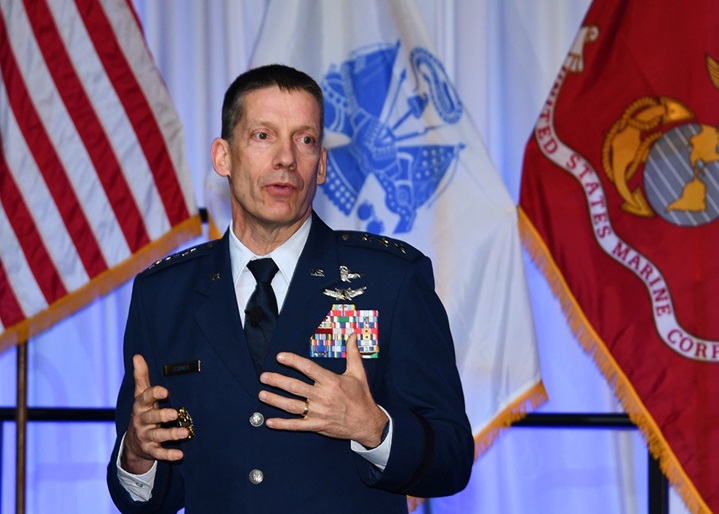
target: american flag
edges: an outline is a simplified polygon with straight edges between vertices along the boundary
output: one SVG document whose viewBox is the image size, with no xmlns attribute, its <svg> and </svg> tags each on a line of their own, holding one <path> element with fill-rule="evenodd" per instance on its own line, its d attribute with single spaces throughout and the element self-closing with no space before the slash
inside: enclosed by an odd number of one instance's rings
<svg viewBox="0 0 719 514">
<path fill-rule="evenodd" d="M 201 227 L 185 159 L 182 127 L 165 86 L 148 51 L 142 31 L 129 0 L 0 0 L 0 351 L 25 340 L 134 275 L 150 261 L 200 233 Z"/>
</svg>

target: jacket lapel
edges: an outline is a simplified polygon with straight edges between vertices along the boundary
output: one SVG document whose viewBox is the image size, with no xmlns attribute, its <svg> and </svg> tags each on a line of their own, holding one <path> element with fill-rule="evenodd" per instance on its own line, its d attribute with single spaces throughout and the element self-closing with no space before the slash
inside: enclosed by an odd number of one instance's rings
<svg viewBox="0 0 719 514">
<path fill-rule="evenodd" d="M 334 232 L 317 216 L 313 213 L 312 225 L 307 242 L 299 259 L 284 302 L 273 337 L 268 357 L 273 362 L 278 351 L 290 351 L 304 357 L 308 357 L 311 337 L 332 306 L 332 299 L 322 293 L 323 290 L 339 280 L 339 266 Z M 270 362 L 266 360 L 265 365 L 272 366 Z"/>
<path fill-rule="evenodd" d="M 229 254 L 229 236 L 226 232 L 222 239 L 214 243 L 204 275 L 196 286 L 195 293 L 198 297 L 198 307 L 195 316 L 198 323 L 209 344 L 217 354 L 219 358 L 246 391 L 252 396 L 256 396 L 260 383 L 253 365 L 241 324 L 232 277 Z"/>
</svg>

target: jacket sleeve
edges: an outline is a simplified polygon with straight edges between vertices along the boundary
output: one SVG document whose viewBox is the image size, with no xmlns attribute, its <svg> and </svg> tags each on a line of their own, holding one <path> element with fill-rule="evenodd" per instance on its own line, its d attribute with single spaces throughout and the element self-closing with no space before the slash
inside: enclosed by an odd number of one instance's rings
<svg viewBox="0 0 719 514">
<path fill-rule="evenodd" d="M 446 312 L 434 289 L 434 279 L 430 260 L 424 256 L 412 263 L 403 278 L 396 296 L 392 319 L 388 321 L 390 342 L 386 356 L 390 360 L 380 391 L 375 392 L 375 400 L 389 412 L 393 420 L 393 436 L 389 460 L 383 473 L 365 462 L 358 463 L 364 482 L 371 486 L 419 497 L 447 496 L 462 490 L 468 482 L 474 458 L 474 443 L 470 425 L 465 412 L 464 398 L 455 359 L 455 353 Z"/>
<path fill-rule="evenodd" d="M 147 313 L 143 306 L 142 281 L 138 277 L 134 282 L 132 296 L 124 339 L 123 357 L 125 372 L 118 396 L 116 411 L 116 442 L 108 465 L 107 478 L 108 488 L 114 503 L 123 514 L 144 513 L 175 513 L 182 507 L 183 499 L 182 477 L 177 465 L 159 461 L 151 499 L 146 502 L 133 501 L 117 478 L 117 460 L 120 443 L 128 427 L 134 400 L 134 383 L 132 357 L 136 354 L 143 355 L 150 369 L 150 377 L 152 385 L 158 385 L 159 375 L 148 332 Z"/>
</svg>

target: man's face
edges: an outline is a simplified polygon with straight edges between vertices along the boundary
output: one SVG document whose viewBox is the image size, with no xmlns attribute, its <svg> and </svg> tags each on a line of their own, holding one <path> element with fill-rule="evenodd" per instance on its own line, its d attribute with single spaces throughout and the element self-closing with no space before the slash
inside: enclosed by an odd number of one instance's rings
<svg viewBox="0 0 719 514">
<path fill-rule="evenodd" d="M 316 99 L 306 91 L 282 91 L 276 86 L 248 92 L 244 98 L 242 116 L 234 129 L 232 145 L 220 139 L 213 142 L 213 160 L 217 173 L 230 178 L 233 218 L 235 231 L 256 228 L 274 230 L 294 227 L 293 232 L 309 215 L 317 185 L 324 183 L 326 176 L 326 150 L 320 146 L 320 108 Z"/>
</svg>

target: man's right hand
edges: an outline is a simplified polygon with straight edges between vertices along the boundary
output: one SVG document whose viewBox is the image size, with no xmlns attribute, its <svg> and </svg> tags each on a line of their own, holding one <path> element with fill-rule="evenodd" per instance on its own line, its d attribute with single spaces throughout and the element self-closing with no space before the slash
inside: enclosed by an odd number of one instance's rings
<svg viewBox="0 0 719 514">
<path fill-rule="evenodd" d="M 178 427 L 164 428 L 163 424 L 177 420 L 178 416 L 177 410 L 169 408 L 159 409 L 158 402 L 167 398 L 169 393 L 167 389 L 161 386 L 154 386 L 150 385 L 149 369 L 144 358 L 139 354 L 133 356 L 133 373 L 135 384 L 135 398 L 131 417 L 124 443 L 124 449 L 121 459 L 121 466 L 127 472 L 138 475 L 146 473 L 157 460 L 176 461 L 183 459 L 183 451 L 176 449 L 169 449 L 162 446 L 165 441 L 178 441 L 188 438 L 189 432 L 188 428 Z"/>
</svg>

